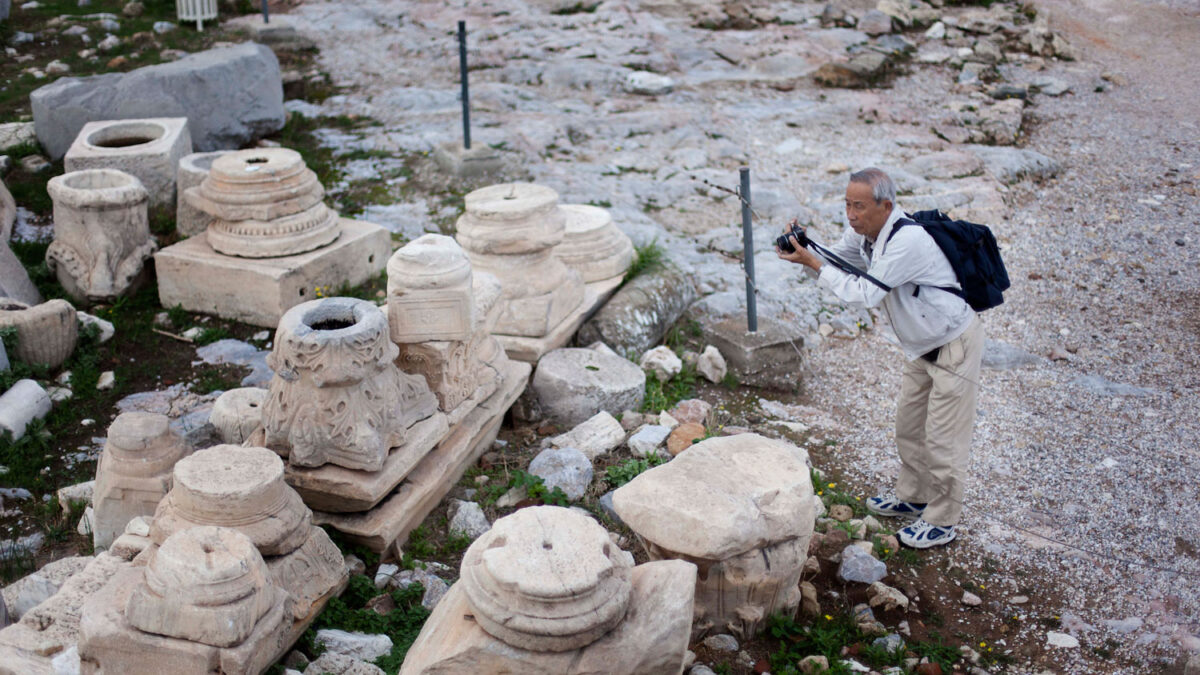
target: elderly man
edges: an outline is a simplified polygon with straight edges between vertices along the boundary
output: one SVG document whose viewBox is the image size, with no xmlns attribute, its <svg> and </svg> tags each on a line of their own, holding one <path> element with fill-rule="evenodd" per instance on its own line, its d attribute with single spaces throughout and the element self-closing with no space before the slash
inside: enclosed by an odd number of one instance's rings
<svg viewBox="0 0 1200 675">
<path fill-rule="evenodd" d="M 922 549 L 945 544 L 955 539 L 955 525 L 959 523 L 978 393 L 978 381 L 984 338 L 981 322 L 966 301 L 950 289 L 960 288 L 951 264 L 928 233 L 895 206 L 895 186 L 886 173 L 873 167 L 851 174 L 845 196 L 847 218 L 851 227 L 830 250 L 891 288 L 890 292 L 863 278 L 841 271 L 800 246 L 791 254 L 776 250 L 781 258 L 817 270 L 819 282 L 848 304 L 869 308 L 881 305 L 906 357 L 896 416 L 896 439 L 901 465 L 893 496 L 878 496 L 867 499 L 867 509 L 876 514 L 917 519 L 897 533 L 902 544 Z"/>
</svg>

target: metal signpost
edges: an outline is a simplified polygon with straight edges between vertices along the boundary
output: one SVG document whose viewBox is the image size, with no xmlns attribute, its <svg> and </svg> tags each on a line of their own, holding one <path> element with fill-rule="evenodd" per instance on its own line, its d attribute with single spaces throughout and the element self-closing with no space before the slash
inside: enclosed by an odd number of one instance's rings
<svg viewBox="0 0 1200 675">
<path fill-rule="evenodd" d="M 471 146 L 470 131 L 469 106 L 467 51 L 465 21 L 458 21 L 458 28 L 459 54 L 461 85 L 462 116 L 463 126 L 463 141 L 464 149 L 469 150 Z"/>
<path fill-rule="evenodd" d="M 744 250 L 744 265 L 746 278 L 747 320 L 748 332 L 757 332 L 754 259 L 750 179 L 750 171 L 748 167 L 739 168 L 740 186 L 739 194 L 741 206 Z"/>
</svg>

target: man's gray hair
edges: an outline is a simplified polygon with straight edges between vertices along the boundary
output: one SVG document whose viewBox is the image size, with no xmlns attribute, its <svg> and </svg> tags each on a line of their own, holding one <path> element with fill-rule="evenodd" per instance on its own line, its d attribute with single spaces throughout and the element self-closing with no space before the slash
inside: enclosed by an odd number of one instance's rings
<svg viewBox="0 0 1200 675">
<path fill-rule="evenodd" d="M 871 167 L 850 174 L 849 181 L 870 185 L 873 197 L 877 204 L 886 200 L 895 203 L 896 193 L 895 185 L 891 178 L 883 171 L 877 168 Z"/>
</svg>

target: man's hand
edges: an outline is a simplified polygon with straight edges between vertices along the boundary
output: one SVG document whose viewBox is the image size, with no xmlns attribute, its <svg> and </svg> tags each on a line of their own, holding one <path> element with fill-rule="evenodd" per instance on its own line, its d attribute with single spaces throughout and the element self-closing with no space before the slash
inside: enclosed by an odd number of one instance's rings
<svg viewBox="0 0 1200 675">
<path fill-rule="evenodd" d="M 817 256 L 805 248 L 797 246 L 794 238 L 791 239 L 792 243 L 795 248 L 794 253 L 787 253 L 783 251 L 776 246 L 775 249 L 779 258 L 795 263 L 801 264 L 815 271 L 819 271 L 823 263 Z M 791 222 L 784 226 L 783 233 L 786 234 L 790 233 L 793 225 L 798 224 L 794 218 Z"/>
</svg>

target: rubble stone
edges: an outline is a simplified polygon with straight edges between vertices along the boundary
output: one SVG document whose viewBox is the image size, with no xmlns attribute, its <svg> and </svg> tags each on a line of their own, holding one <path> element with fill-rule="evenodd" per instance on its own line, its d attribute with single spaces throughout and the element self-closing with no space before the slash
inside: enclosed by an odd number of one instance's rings
<svg viewBox="0 0 1200 675">
<path fill-rule="evenodd" d="M 625 441 L 625 431 L 619 422 L 609 412 L 602 410 L 565 433 L 549 439 L 551 446 L 562 448 L 570 447 L 578 449 L 590 460 L 594 460 L 599 456 L 618 448 Z"/>
</svg>

